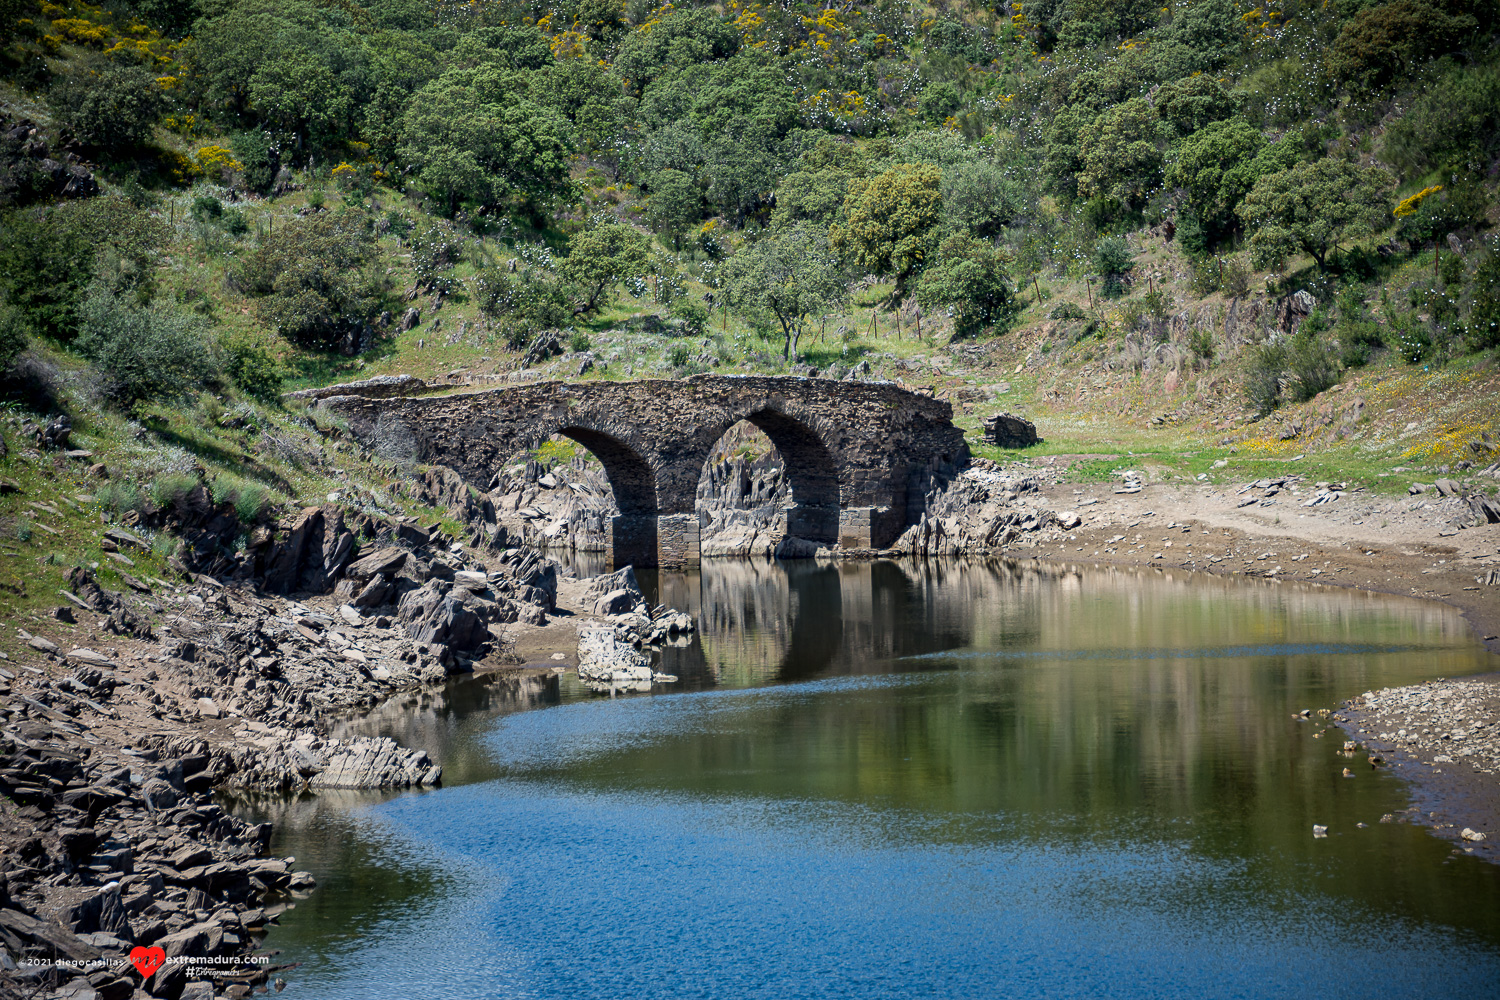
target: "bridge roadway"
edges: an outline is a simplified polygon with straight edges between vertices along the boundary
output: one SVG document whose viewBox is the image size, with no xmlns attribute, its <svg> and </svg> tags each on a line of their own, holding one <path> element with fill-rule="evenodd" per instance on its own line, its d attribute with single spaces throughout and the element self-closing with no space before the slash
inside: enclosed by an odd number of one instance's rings
<svg viewBox="0 0 1500 1000">
<path fill-rule="evenodd" d="M 838 381 L 803 377 L 701 375 L 679 380 L 543 382 L 470 393 L 384 398 L 342 394 L 323 398 L 316 405 L 346 418 L 355 437 L 387 458 L 448 466 L 479 489 L 487 489 L 502 467 L 557 433 L 586 446 L 604 465 L 620 512 L 613 525 L 609 556 L 613 565 L 684 565 L 699 560 L 699 521 L 695 506 L 698 478 L 717 440 L 742 419 L 764 431 L 782 455 L 794 503 L 788 517 L 788 533 L 829 547 L 876 548 L 888 545 L 921 514 L 923 498 L 934 479 L 946 479 L 967 462 L 969 451 L 948 403 L 883 382 Z"/>
</svg>

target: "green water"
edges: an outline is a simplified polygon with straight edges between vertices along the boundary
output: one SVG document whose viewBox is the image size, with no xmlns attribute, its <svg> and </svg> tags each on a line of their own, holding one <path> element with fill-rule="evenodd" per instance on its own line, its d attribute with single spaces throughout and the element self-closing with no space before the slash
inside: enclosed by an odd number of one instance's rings
<svg viewBox="0 0 1500 1000">
<path fill-rule="evenodd" d="M 1293 718 L 1376 687 L 1496 669 L 1455 613 L 1435 605 L 1340 591 L 1142 571 L 979 564 L 729 564 L 645 580 L 661 599 L 695 614 L 702 631 L 688 646 L 666 650 L 659 667 L 682 678 L 657 694 L 604 699 L 566 678 L 462 681 L 345 726 L 425 747 L 446 766 L 443 790 L 390 796 L 328 795 L 259 806 L 279 822 L 276 852 L 295 855 L 321 882 L 268 939 L 303 965 L 286 978 L 306 997 L 943 996 L 1406 996 L 1418 991 L 1500 995 L 1500 871 L 1407 824 L 1377 822 L 1410 801 L 1401 779 L 1341 753 L 1343 734 L 1326 721 Z M 393 953 L 421 956 L 392 972 Z"/>
</svg>

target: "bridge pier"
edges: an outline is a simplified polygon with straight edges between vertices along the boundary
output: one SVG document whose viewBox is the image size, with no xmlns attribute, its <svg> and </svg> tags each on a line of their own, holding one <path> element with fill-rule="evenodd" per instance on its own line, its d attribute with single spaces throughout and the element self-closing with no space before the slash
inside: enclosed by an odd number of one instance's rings
<svg viewBox="0 0 1500 1000">
<path fill-rule="evenodd" d="M 660 515 L 657 523 L 658 565 L 667 566 L 696 565 L 701 558 L 699 515 L 695 512 L 687 514 Z"/>
<path fill-rule="evenodd" d="M 608 562 L 614 568 L 630 565 L 639 567 L 657 565 L 657 517 L 653 514 L 625 514 L 612 517 L 605 555 Z"/>
<path fill-rule="evenodd" d="M 670 515 L 640 514 L 619 515 L 612 519 L 610 534 L 606 548 L 606 557 L 611 566 L 617 568 L 626 565 L 640 567 L 697 565 L 701 557 L 699 516 L 695 513 Z"/>
<path fill-rule="evenodd" d="M 905 526 L 903 514 L 885 506 L 847 507 L 838 514 L 838 545 L 843 548 L 882 548 L 889 545 L 899 537 Z"/>
<path fill-rule="evenodd" d="M 798 505 L 787 511 L 785 533 L 790 536 L 806 539 L 824 545 L 834 547 L 838 545 L 840 536 L 840 515 L 837 507 L 819 507 Z"/>
</svg>

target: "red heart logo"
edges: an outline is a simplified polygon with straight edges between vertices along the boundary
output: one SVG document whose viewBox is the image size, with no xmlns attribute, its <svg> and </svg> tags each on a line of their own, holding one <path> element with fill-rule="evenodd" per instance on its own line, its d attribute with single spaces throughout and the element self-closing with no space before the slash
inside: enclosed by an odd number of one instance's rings
<svg viewBox="0 0 1500 1000">
<path fill-rule="evenodd" d="M 165 951 L 160 947 L 151 947 L 137 946 L 130 951 L 129 959 L 144 979 L 148 978 L 164 965 L 166 958 Z"/>
</svg>

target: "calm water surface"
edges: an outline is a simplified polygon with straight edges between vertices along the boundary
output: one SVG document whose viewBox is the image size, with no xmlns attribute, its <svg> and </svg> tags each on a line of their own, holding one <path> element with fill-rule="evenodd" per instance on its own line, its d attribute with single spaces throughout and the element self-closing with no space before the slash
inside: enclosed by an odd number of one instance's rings
<svg viewBox="0 0 1500 1000">
<path fill-rule="evenodd" d="M 1461 855 L 1415 826 L 1377 822 L 1409 803 L 1399 779 L 1342 756 L 1339 730 L 1291 718 L 1378 686 L 1496 669 L 1456 615 L 1438 606 L 1340 592 L 1133 571 L 964 564 L 762 565 L 737 562 L 642 582 L 701 621 L 701 635 L 662 658 L 681 681 L 653 695 L 601 698 L 566 680 L 462 682 L 351 724 L 348 731 L 387 734 L 428 749 L 445 765 L 445 789 L 381 797 L 344 793 L 261 806 L 279 822 L 276 850 L 317 874 L 321 888 L 286 915 L 267 943 L 303 965 L 288 975 L 288 997 L 339 998 L 1257 997 L 1500 996 L 1500 869 Z"/>
</svg>

